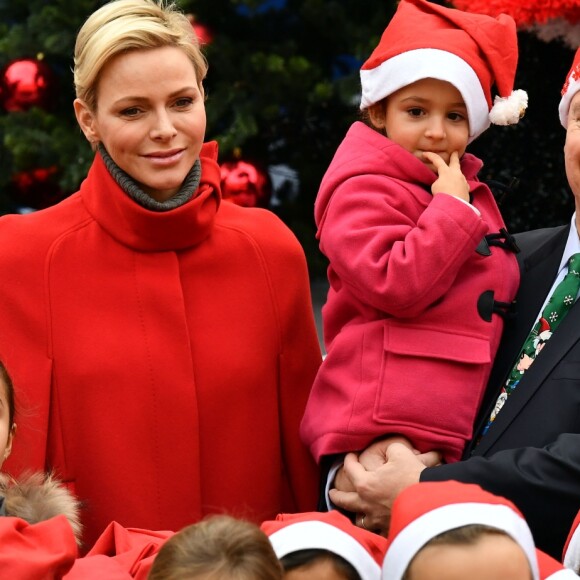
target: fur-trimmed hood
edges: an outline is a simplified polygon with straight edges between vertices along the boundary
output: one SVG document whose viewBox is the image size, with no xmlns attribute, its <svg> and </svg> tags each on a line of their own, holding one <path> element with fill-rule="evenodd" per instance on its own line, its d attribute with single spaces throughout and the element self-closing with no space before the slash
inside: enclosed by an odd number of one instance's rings
<svg viewBox="0 0 580 580">
<path fill-rule="evenodd" d="M 5 474 L 0 474 L 0 496 L 3 500 L 3 505 L 6 516 L 18 517 L 32 524 L 40 522 L 61 514 L 65 516 L 70 523 L 78 543 L 80 543 L 82 528 L 80 521 L 80 503 L 52 474 L 34 473 L 25 475 L 18 481 Z"/>
</svg>

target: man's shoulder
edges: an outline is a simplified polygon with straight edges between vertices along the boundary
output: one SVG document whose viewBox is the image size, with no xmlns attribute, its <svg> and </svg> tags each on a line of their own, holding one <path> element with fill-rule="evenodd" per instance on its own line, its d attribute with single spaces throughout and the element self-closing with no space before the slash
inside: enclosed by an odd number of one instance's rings
<svg viewBox="0 0 580 580">
<path fill-rule="evenodd" d="M 569 229 L 569 224 L 565 225 L 531 230 L 519 233 L 514 235 L 518 246 L 524 255 L 528 255 L 533 252 L 541 248 L 547 247 L 549 249 L 553 247 L 555 248 L 559 246 L 560 242 L 564 243 L 567 238 Z"/>
</svg>

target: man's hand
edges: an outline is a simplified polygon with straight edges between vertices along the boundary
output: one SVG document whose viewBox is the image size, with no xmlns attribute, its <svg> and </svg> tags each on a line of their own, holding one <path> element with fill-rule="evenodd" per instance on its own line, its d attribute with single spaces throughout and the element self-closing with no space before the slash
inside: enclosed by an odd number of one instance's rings
<svg viewBox="0 0 580 580">
<path fill-rule="evenodd" d="M 343 469 L 345 474 L 355 491 L 346 491 L 336 488 L 329 491 L 331 501 L 340 508 L 352 512 L 365 515 L 364 522 L 364 527 L 387 535 L 390 521 L 390 514 L 393 501 L 400 492 L 407 487 L 419 481 L 420 473 L 427 467 L 435 466 L 440 463 L 440 455 L 436 452 L 430 452 L 422 454 L 415 454 L 413 450 L 400 442 L 390 443 L 386 451 L 387 462 L 372 471 L 367 471 L 355 454 L 350 453 L 346 455 Z M 360 525 L 361 518 L 357 517 L 356 524 Z"/>
<path fill-rule="evenodd" d="M 358 461 L 364 467 L 366 471 L 372 471 L 379 468 L 387 462 L 387 450 L 392 443 L 398 442 L 408 447 L 418 454 L 420 451 L 414 450 L 409 440 L 404 437 L 397 435 L 392 435 L 376 441 L 371 444 L 358 455 Z M 334 481 L 334 487 L 342 492 L 356 491 L 352 482 L 346 473 L 344 467 L 340 467 L 337 472 Z"/>
</svg>

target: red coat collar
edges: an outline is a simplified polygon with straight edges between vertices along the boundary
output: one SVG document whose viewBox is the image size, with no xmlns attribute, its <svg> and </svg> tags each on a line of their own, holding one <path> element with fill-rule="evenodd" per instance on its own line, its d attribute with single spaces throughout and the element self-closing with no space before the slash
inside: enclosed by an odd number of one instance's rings
<svg viewBox="0 0 580 580">
<path fill-rule="evenodd" d="M 204 144 L 200 153 L 200 159 L 202 168 L 200 185 L 193 198 L 181 207 L 165 212 L 157 212 L 146 209 L 139 205 L 122 190 L 107 170 L 101 157 L 97 154 L 87 176 L 80 188 L 80 195 L 88 211 L 107 233 L 122 244 L 140 251 L 164 251 L 181 250 L 199 244 L 210 235 L 221 199 L 219 166 L 217 162 L 218 144 L 214 141 Z"/>
</svg>

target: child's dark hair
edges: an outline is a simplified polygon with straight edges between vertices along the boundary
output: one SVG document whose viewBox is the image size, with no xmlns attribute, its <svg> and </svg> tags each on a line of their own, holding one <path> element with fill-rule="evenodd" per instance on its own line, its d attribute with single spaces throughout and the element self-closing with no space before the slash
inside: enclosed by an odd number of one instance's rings
<svg viewBox="0 0 580 580">
<path fill-rule="evenodd" d="M 471 524 L 451 529 L 434 536 L 415 555 L 416 558 L 422 549 L 430 546 L 453 545 L 472 545 L 476 543 L 485 535 L 497 535 L 510 536 L 504 531 L 495 527 L 479 524 Z M 409 571 L 413 562 L 414 557 L 409 564 L 401 580 L 409 580 Z"/>
<path fill-rule="evenodd" d="M 306 549 L 302 550 L 298 550 L 280 558 L 280 561 L 286 573 L 294 569 L 301 567 L 307 567 L 316 563 L 326 560 L 332 563 L 336 572 L 344 576 L 345 580 L 361 580 L 360 576 L 353 566 L 347 560 L 335 553 L 324 549 Z"/>
<path fill-rule="evenodd" d="M 9 429 L 12 429 L 14 425 L 15 409 L 15 399 L 13 383 L 4 363 L 0 360 L 0 376 L 5 386 L 5 390 L 6 398 L 8 406 L 9 418 Z"/>
</svg>

